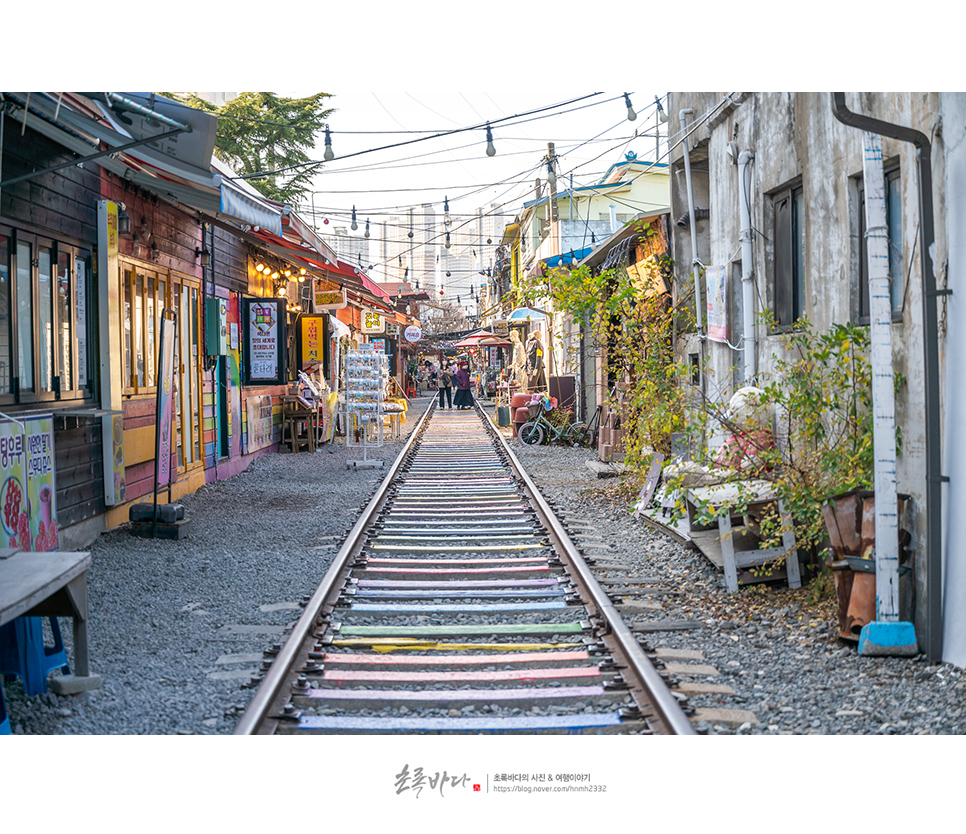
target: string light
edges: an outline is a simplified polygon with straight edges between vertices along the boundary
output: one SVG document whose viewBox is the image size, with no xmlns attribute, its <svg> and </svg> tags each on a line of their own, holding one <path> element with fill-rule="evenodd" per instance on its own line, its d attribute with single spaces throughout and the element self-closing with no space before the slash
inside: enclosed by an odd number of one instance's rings
<svg viewBox="0 0 966 834">
<path fill-rule="evenodd" d="M 325 135 L 324 140 L 325 148 L 323 158 L 327 161 L 332 161 L 335 157 L 332 147 L 330 131 L 327 125 L 325 128 Z"/>
<path fill-rule="evenodd" d="M 450 210 L 448 201 L 448 197 L 444 197 L 444 216 L 443 221 L 446 226 L 450 226 L 452 223 L 452 219 L 450 215 Z"/>
<path fill-rule="evenodd" d="M 364 237 L 368 239 L 370 236 L 370 228 L 369 221 L 367 218 L 366 225 L 364 235 Z"/>
<path fill-rule="evenodd" d="M 627 107 L 627 119 L 632 122 L 637 119 L 637 115 L 632 107 L 629 95 L 625 92 L 623 95 L 625 103 Z"/>
<path fill-rule="evenodd" d="M 352 215 L 350 227 L 351 231 L 358 231 L 358 226 L 356 214 L 356 209 L 353 205 L 352 211 Z"/>
<path fill-rule="evenodd" d="M 668 117 L 662 106 L 659 98 L 655 95 L 655 102 L 657 109 L 659 121 L 662 123 L 667 123 Z"/>
<path fill-rule="evenodd" d="M 495 155 L 496 151 L 494 144 L 493 145 L 492 133 L 489 122 L 487 123 L 486 130 L 486 136 L 487 140 L 486 153 L 487 156 L 492 157 Z"/>
</svg>

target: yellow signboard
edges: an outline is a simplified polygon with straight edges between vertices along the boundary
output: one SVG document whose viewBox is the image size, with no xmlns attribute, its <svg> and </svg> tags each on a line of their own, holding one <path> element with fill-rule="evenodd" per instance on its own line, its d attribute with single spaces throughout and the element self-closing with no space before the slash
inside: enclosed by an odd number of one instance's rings
<svg viewBox="0 0 966 834">
<path fill-rule="evenodd" d="M 385 321 L 381 313 L 374 310 L 363 310 L 361 316 L 361 331 L 365 334 L 380 334 L 385 332 Z"/>
<path fill-rule="evenodd" d="M 322 363 L 324 356 L 324 340 L 325 336 L 324 317 L 320 316 L 301 316 L 300 321 L 301 331 L 300 335 L 301 355 L 301 366 L 303 370 L 313 363 Z"/>
</svg>

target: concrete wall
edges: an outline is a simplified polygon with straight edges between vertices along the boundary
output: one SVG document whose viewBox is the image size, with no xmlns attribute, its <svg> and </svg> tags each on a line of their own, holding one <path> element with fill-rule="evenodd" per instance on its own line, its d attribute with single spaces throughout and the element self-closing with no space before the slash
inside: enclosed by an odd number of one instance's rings
<svg viewBox="0 0 966 834">
<path fill-rule="evenodd" d="M 773 309 L 772 218 L 769 192 L 800 179 L 805 203 L 805 314 L 821 332 L 834 322 L 857 321 L 859 283 L 856 227 L 857 195 L 852 178 L 862 172 L 862 131 L 838 123 L 832 113 L 830 93 L 734 93 L 723 107 L 727 93 L 671 93 L 668 111 L 672 147 L 680 136 L 679 109 L 693 108 L 688 125 L 698 124 L 689 142 L 695 205 L 710 209 L 710 219 L 698 222 L 697 258 L 705 265 L 728 265 L 732 282 L 728 292 L 739 298 L 741 265 L 738 169 L 727 152 L 732 141 L 738 152 L 748 150 L 756 154 L 751 169 L 751 204 L 756 310 Z M 915 150 L 910 144 L 882 138 L 883 160 L 899 160 L 902 192 L 902 248 L 906 286 L 902 320 L 893 325 L 894 366 L 908 381 L 897 398 L 897 418 L 903 441 L 897 471 L 899 491 L 913 495 L 914 546 L 920 555 L 923 531 L 920 513 L 925 493 L 923 353 L 919 261 L 916 243 L 919 214 Z M 939 122 L 940 110 L 938 93 L 866 93 L 845 95 L 850 110 L 894 123 L 911 126 L 932 137 Z M 699 351 L 704 358 L 708 394 L 725 400 L 742 381 L 742 352 L 723 344 L 698 340 L 693 334 L 678 343 L 679 356 Z M 691 242 L 688 228 L 674 226 L 672 238 L 678 293 L 691 286 Z M 937 250 L 935 260 L 940 269 L 946 258 L 942 157 L 934 148 L 933 159 Z M 671 202 L 673 219 L 688 211 L 682 145 L 672 148 Z M 779 337 L 757 327 L 756 363 L 762 377 L 773 371 L 780 354 Z M 741 348 L 741 319 L 729 322 L 729 341 Z M 917 563 L 917 598 L 924 599 L 925 566 Z M 740 304 L 733 302 L 729 311 L 740 317 Z"/>
<path fill-rule="evenodd" d="M 962 431 L 966 421 L 966 386 L 962 385 L 958 363 L 951 362 L 947 364 L 943 387 L 945 404 L 943 473 L 949 476 L 944 515 L 944 636 L 943 659 L 962 667 L 966 666 L 966 553 L 962 543 L 966 540 L 966 513 L 961 511 L 966 504 L 966 437 Z M 945 192 L 947 196 L 946 227 L 949 241 L 948 256 L 948 286 L 954 293 L 947 298 L 948 328 L 947 352 L 950 357 L 966 356 L 966 235 L 966 202 L 962 197 L 966 192 L 966 93 L 948 93 L 942 95 L 942 147 L 945 152 Z"/>
</svg>

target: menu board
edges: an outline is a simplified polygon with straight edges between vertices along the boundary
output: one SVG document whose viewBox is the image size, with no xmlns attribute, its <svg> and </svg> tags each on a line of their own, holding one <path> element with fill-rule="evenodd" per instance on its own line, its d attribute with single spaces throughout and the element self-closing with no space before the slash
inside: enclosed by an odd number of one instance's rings
<svg viewBox="0 0 966 834">
<path fill-rule="evenodd" d="M 276 385 L 284 383 L 285 367 L 284 369 L 285 338 L 282 300 L 243 298 L 246 355 L 245 372 L 245 382 L 249 385 Z"/>
</svg>

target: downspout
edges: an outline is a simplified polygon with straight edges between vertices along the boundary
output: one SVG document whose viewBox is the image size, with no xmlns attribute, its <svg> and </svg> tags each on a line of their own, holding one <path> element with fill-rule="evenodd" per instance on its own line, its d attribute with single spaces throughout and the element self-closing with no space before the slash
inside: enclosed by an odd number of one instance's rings
<svg viewBox="0 0 966 834">
<path fill-rule="evenodd" d="M 941 472 L 940 379 L 939 373 L 937 297 L 950 291 L 937 292 L 932 252 L 934 231 L 931 160 L 931 144 L 925 134 L 910 127 L 897 125 L 850 111 L 845 105 L 845 92 L 832 92 L 832 113 L 839 121 L 848 126 L 913 144 L 916 149 L 920 211 L 919 248 L 922 289 L 922 305 L 925 401 L 926 495 L 926 568 L 927 572 L 925 649 L 930 662 L 941 662 L 943 637 L 942 584 L 942 482 L 948 480 Z"/>
<path fill-rule="evenodd" d="M 696 324 L 699 334 L 703 334 L 703 317 L 701 301 L 700 280 L 698 269 L 702 265 L 697 256 L 697 245 L 696 226 L 694 220 L 696 216 L 694 202 L 689 153 L 688 138 L 685 119 L 687 115 L 693 115 L 694 111 L 690 108 L 679 110 L 679 118 L 683 134 L 682 145 L 685 166 L 686 182 L 690 221 L 689 225 L 692 251 L 692 264 L 694 284 Z"/>
<path fill-rule="evenodd" d="M 756 373 L 756 344 L 754 299 L 753 240 L 750 204 L 750 183 L 748 182 L 749 166 L 754 157 L 752 152 L 745 150 L 738 157 L 740 221 L 741 227 L 739 239 L 741 246 L 742 275 L 743 323 L 743 336 L 742 343 L 745 385 L 752 384 Z"/>
</svg>

